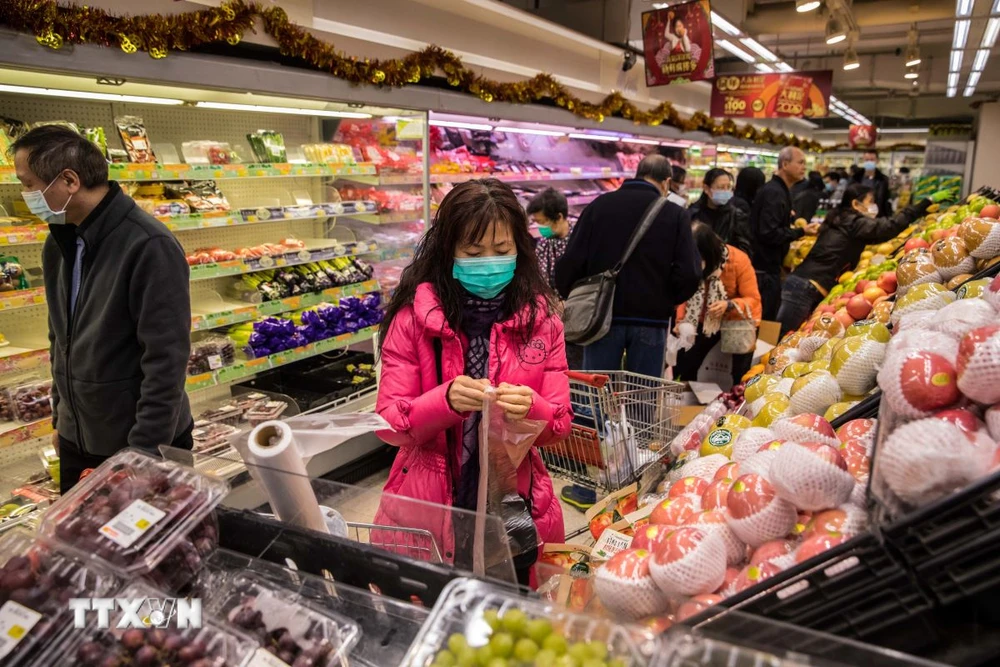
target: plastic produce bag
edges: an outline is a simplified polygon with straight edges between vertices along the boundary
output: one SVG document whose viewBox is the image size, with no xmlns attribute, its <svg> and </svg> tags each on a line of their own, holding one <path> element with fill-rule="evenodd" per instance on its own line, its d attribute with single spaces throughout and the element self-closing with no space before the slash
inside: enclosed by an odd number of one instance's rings
<svg viewBox="0 0 1000 667">
<path fill-rule="evenodd" d="M 540 542 L 528 503 L 517 492 L 517 468 L 547 424 L 543 421 L 523 419 L 509 422 L 497 404 L 496 390 L 492 387 L 487 389 L 479 429 L 479 461 L 480 465 L 473 558 L 473 572 L 478 575 L 485 574 L 488 568 L 487 559 L 490 554 L 504 554 L 503 548 L 495 549 L 491 543 L 500 537 L 486 532 L 486 514 L 494 514 L 501 518 L 512 556 L 535 559 Z"/>
</svg>

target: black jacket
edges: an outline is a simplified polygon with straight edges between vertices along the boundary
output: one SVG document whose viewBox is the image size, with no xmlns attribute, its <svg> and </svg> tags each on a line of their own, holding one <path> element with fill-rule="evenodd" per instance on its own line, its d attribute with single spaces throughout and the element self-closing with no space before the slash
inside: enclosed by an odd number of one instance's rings
<svg viewBox="0 0 1000 667">
<path fill-rule="evenodd" d="M 616 288 L 613 316 L 614 323 L 667 327 L 673 318 L 676 306 L 687 301 L 696 291 L 702 276 L 701 259 L 693 240 L 688 212 L 669 202 L 664 205 L 656 219 L 619 275 Z M 568 247 L 556 266 L 556 286 L 562 297 L 566 297 L 576 281 L 612 268 L 621 259 L 632 233 L 638 226 L 646 210 L 659 196 L 658 190 L 647 181 L 629 179 L 616 191 L 600 195 L 582 213 L 572 233 Z"/>
<path fill-rule="evenodd" d="M 875 202 L 879 207 L 879 217 L 888 217 L 892 215 L 892 209 L 890 201 L 890 190 L 888 177 L 876 168 L 873 177 Z M 861 184 L 864 180 L 864 171 L 862 170 L 854 175 L 853 181 Z"/>
<path fill-rule="evenodd" d="M 812 187 L 808 187 L 794 195 L 792 203 L 794 213 L 796 218 L 802 218 L 809 222 L 811 222 L 819 207 L 819 203 L 821 199 L 821 193 Z"/>
<path fill-rule="evenodd" d="M 727 244 L 735 246 L 752 257 L 752 243 L 749 222 L 749 217 L 744 211 L 730 204 L 712 209 L 708 204 L 708 198 L 704 195 L 688 209 L 692 221 L 699 221 L 709 225 L 718 236 Z"/>
<path fill-rule="evenodd" d="M 792 241 L 801 237 L 805 233 L 802 229 L 790 227 L 793 221 L 791 217 L 792 207 L 788 188 L 780 176 L 776 175 L 759 190 L 752 205 L 750 219 L 751 232 L 753 236 L 753 266 L 756 271 L 772 275 L 780 275 L 782 261 L 787 252 Z"/>
<path fill-rule="evenodd" d="M 851 209 L 841 209 L 829 215 L 822 226 L 815 244 L 801 264 L 792 273 L 802 279 L 815 281 L 827 291 L 836 284 L 838 276 L 857 265 L 864 246 L 891 240 L 914 221 L 924 215 L 931 204 L 930 200 L 924 200 L 914 206 L 905 208 L 893 218 L 868 218 Z"/>
<path fill-rule="evenodd" d="M 165 226 L 140 209 L 114 182 L 99 210 L 80 226 L 52 225 L 43 250 L 44 281 L 49 312 L 49 334 L 53 381 L 54 425 L 62 437 L 77 444 L 87 454 L 106 457 L 127 446 L 153 450 L 161 444 L 171 444 L 190 427 L 192 420 L 185 388 L 186 369 L 190 348 L 190 324 L 189 269 L 181 246 Z M 78 232 L 86 245 L 75 313 L 70 317 L 69 301 Z"/>
</svg>

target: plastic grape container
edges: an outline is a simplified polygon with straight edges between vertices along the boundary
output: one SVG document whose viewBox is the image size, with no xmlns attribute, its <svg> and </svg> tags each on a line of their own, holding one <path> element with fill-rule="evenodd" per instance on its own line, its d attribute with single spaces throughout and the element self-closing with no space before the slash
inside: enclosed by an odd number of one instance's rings
<svg viewBox="0 0 1000 667">
<path fill-rule="evenodd" d="M 212 511 L 229 490 L 224 481 L 203 474 L 175 462 L 162 460 L 135 450 L 123 450 L 109 459 L 50 507 L 43 518 L 39 529 L 42 534 L 101 559 L 128 577 L 151 574 L 157 583 L 169 588 L 176 588 L 196 573 L 203 561 L 218 545 L 218 529 Z"/>
<path fill-rule="evenodd" d="M 169 594 L 142 583 L 129 586 L 114 596 L 119 598 L 144 601 L 136 613 L 149 627 L 117 627 L 126 615 L 119 607 L 111 613 L 107 630 L 98 628 L 94 611 L 89 613 L 87 626 L 81 629 L 72 627 L 47 647 L 35 664 L 39 667 L 236 667 L 256 664 L 251 661 L 260 647 L 254 639 L 227 626 L 203 611 L 200 627 L 178 628 L 175 602 Z"/>
<path fill-rule="evenodd" d="M 445 589 L 402 663 L 406 667 L 443 667 L 466 664 L 511 667 L 578 665 L 610 667 L 652 667 L 663 646 L 652 629 L 616 623 L 608 619 L 568 611 L 555 605 L 523 596 L 516 591 L 473 579 L 458 578 L 452 581 Z"/>
<path fill-rule="evenodd" d="M 0 663 L 8 667 L 33 664 L 32 660 L 54 636 L 72 624 L 73 614 L 68 605 L 69 599 L 80 597 L 104 597 L 122 585 L 120 580 L 107 569 L 88 564 L 84 560 L 64 551 L 56 551 L 53 543 L 37 536 L 24 527 L 14 527 L 0 536 L 0 656 Z"/>
</svg>

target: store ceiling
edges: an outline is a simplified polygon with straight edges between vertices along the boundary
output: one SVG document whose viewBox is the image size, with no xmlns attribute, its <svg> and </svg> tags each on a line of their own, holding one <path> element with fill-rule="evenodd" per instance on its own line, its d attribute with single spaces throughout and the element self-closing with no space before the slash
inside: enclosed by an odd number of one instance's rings
<svg viewBox="0 0 1000 667">
<path fill-rule="evenodd" d="M 995 0 L 975 0 L 956 97 L 946 97 L 957 0 L 834 0 L 849 6 L 860 31 L 855 46 L 862 67 L 849 72 L 842 69 L 846 42 L 828 47 L 824 33 L 829 12 L 826 6 L 804 14 L 796 12 L 794 0 L 713 0 L 711 8 L 760 42 L 797 69 L 833 69 L 835 94 L 855 109 L 883 126 L 924 125 L 933 121 L 968 121 L 974 117 L 978 103 L 1000 97 L 1000 61 L 992 51 L 974 94 L 967 98 L 963 94 Z M 653 0 L 503 0 L 509 4 L 608 42 L 622 44 L 626 42 L 641 50 L 641 13 L 655 8 Z M 902 75 L 906 72 L 904 53 L 911 24 L 917 27 L 921 61 L 916 87 Z M 717 48 L 716 55 L 719 72 L 752 71 L 752 66 Z M 820 123 L 834 127 L 847 125 L 838 117 Z"/>
</svg>

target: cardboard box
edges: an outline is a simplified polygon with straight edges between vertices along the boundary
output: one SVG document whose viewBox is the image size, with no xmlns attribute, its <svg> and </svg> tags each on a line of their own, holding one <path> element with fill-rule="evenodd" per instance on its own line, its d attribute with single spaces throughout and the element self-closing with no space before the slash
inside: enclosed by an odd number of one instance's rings
<svg viewBox="0 0 1000 667">
<path fill-rule="evenodd" d="M 758 339 L 767 343 L 773 346 L 777 345 L 780 339 L 781 329 L 781 323 L 769 321 L 761 321 L 758 331 Z"/>
<path fill-rule="evenodd" d="M 688 425 L 697 415 L 704 411 L 706 406 L 702 405 L 693 405 L 691 406 L 680 406 L 678 414 L 674 421 L 675 424 L 681 427 Z"/>
</svg>

